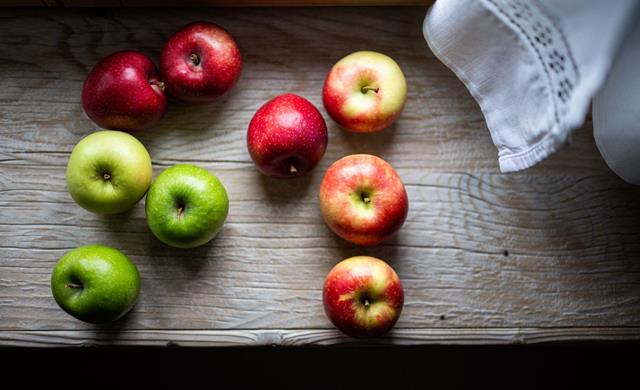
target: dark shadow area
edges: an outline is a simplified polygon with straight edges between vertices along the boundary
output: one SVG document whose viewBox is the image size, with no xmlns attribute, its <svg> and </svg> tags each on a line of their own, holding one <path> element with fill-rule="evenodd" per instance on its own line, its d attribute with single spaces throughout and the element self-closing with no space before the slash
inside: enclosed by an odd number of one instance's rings
<svg viewBox="0 0 640 390">
<path fill-rule="evenodd" d="M 233 348 L 126 348 L 0 349 L 0 355 L 8 365 L 3 369 L 5 382 L 13 375 L 19 375 L 21 386 L 34 379 L 64 377 L 84 387 L 99 383 L 125 384 L 129 388 L 138 382 L 145 387 L 157 382 L 165 386 L 176 385 L 180 388 L 189 388 L 197 383 L 205 384 L 213 388 L 268 388 L 267 385 L 276 384 L 276 388 L 309 389 L 385 388 L 392 389 L 474 388 L 479 386 L 521 388 L 545 386 L 551 388 L 574 388 L 578 385 L 600 386 L 613 389 L 636 381 L 638 344 L 613 344 L 477 346 L 417 346 L 361 346 L 289 348 L 279 347 Z M 25 368 L 38 375 L 21 375 L 19 368 Z"/>
</svg>

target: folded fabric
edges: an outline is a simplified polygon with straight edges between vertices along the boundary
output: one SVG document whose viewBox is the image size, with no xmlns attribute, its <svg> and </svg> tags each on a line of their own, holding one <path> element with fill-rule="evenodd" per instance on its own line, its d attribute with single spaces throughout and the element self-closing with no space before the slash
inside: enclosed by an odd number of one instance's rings
<svg viewBox="0 0 640 390">
<path fill-rule="evenodd" d="M 604 159 L 612 170 L 629 183 L 640 185 L 640 24 L 637 19 L 634 26 L 622 45 L 605 83 L 596 96 L 593 103 L 593 110 L 594 136 L 598 147 Z"/>
<path fill-rule="evenodd" d="M 562 147 L 569 139 L 571 131 L 583 123 L 593 97 L 604 81 L 622 40 L 634 17 L 638 2 L 634 0 L 438 0 L 429 10 L 423 28 L 425 37 L 434 54 L 460 78 L 480 105 L 494 143 L 498 149 L 499 166 L 502 172 L 518 171 L 534 165 Z"/>
</svg>

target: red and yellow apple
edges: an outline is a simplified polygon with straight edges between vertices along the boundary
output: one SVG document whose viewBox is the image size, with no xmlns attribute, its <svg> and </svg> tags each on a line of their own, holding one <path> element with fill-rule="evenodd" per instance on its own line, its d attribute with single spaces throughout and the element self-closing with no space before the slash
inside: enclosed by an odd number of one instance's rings
<svg viewBox="0 0 640 390">
<path fill-rule="evenodd" d="M 346 259 L 339 263 L 329 272 L 324 283 L 323 292 L 323 302 L 326 315 L 335 326 L 346 334 L 357 337 L 367 337 L 383 335 L 393 327 L 400 315 L 404 301 L 404 291 L 398 275 L 387 263 L 375 257 L 363 256 L 357 256 Z"/>
<path fill-rule="evenodd" d="M 408 197 L 401 179 L 394 169 L 384 160 L 376 156 L 364 154 L 357 154 L 344 157 L 329 167 L 320 186 L 320 206 L 323 217 L 328 226 L 338 235 L 346 240 L 359 245 L 376 245 L 389 238 L 400 229 L 406 218 L 408 211 Z"/>
<path fill-rule="evenodd" d="M 369 51 L 360 51 L 351 54 L 341 59 L 332 67 L 326 79 L 323 90 L 323 103 L 330 116 L 342 127 L 355 132 L 365 133 L 381 130 L 391 125 L 400 114 L 404 106 L 407 90 L 405 77 L 399 65 L 390 57 L 380 53 Z"/>
</svg>

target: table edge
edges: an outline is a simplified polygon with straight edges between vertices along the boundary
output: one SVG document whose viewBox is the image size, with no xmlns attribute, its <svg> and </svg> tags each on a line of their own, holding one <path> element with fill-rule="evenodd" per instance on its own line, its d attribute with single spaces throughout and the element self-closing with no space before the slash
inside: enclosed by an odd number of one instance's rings
<svg viewBox="0 0 640 390">
<path fill-rule="evenodd" d="M 290 329 L 194 330 L 0 330 L 0 347 L 57 347 L 90 346 L 196 346 L 218 347 L 241 346 L 305 346 L 358 344 L 356 345 L 486 345 L 531 344 L 573 342 L 640 342 L 640 327 L 570 327 L 548 328 L 519 327 L 501 328 L 436 328 L 398 329 L 386 336 L 380 338 L 359 340 L 344 335 L 333 329 Z"/>
</svg>

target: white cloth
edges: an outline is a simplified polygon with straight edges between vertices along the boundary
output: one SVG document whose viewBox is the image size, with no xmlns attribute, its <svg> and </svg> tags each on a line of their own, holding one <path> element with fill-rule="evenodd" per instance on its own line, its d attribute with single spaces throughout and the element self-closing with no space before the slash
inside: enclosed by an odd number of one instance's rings
<svg viewBox="0 0 640 390">
<path fill-rule="evenodd" d="M 428 13 L 423 26 L 424 36 L 434 54 L 460 78 L 480 105 L 498 153 L 500 169 L 504 172 L 516 171 L 530 167 L 559 149 L 568 141 L 571 131 L 583 123 L 593 97 L 604 81 L 622 40 L 635 17 L 638 0 L 437 0 Z"/>
<path fill-rule="evenodd" d="M 640 185 L 640 23 L 636 22 L 632 30 L 623 43 L 618 55 L 605 83 L 594 99 L 592 112 L 594 127 L 594 136 L 598 147 L 603 157 L 611 169 L 629 183 Z"/>
</svg>

